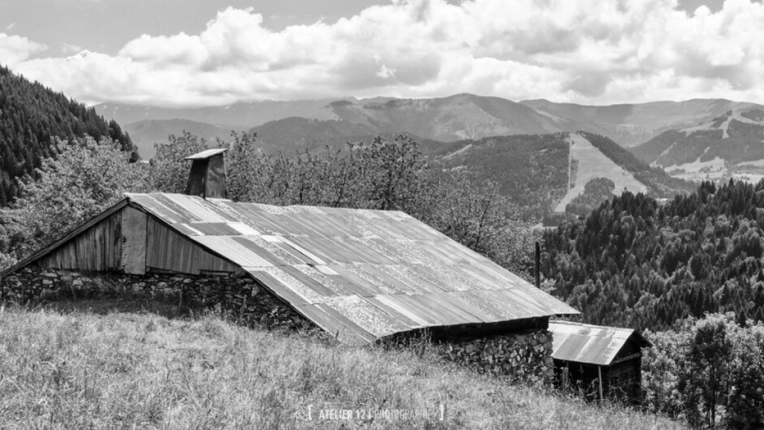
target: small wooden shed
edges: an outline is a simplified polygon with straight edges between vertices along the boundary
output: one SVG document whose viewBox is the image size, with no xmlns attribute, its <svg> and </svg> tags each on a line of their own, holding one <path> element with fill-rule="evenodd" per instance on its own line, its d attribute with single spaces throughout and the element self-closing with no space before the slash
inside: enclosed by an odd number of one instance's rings
<svg viewBox="0 0 764 430">
<path fill-rule="evenodd" d="M 641 402 L 641 366 L 642 348 L 653 346 L 642 335 L 633 329 L 599 326 L 566 321 L 550 321 L 549 330 L 553 336 L 553 349 L 552 356 L 554 361 L 556 382 L 559 387 L 581 389 L 589 399 L 618 399 L 634 404 Z"/>
</svg>

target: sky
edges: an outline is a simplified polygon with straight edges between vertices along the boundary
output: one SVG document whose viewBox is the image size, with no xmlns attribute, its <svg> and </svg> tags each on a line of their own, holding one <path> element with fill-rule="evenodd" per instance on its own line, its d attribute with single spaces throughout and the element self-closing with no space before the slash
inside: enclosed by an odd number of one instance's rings
<svg viewBox="0 0 764 430">
<path fill-rule="evenodd" d="M 14 71 L 87 104 L 109 101 L 166 106 L 203 106 L 262 99 L 279 100 L 387 96 L 409 98 L 441 97 L 464 92 L 517 100 L 543 98 L 554 101 L 597 105 L 717 97 L 764 104 L 764 5 L 761 0 L 235 0 L 1 0 L 0 5 L 0 63 Z"/>
</svg>

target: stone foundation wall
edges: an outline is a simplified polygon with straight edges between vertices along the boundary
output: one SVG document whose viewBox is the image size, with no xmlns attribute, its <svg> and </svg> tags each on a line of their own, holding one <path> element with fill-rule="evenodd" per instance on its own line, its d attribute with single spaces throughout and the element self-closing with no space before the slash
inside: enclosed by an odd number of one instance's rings
<svg viewBox="0 0 764 430">
<path fill-rule="evenodd" d="M 219 308 L 241 324 L 262 326 L 269 329 L 320 330 L 311 322 L 300 315 L 269 292 L 258 286 L 252 278 L 246 275 L 192 276 L 169 274 L 128 275 L 116 272 L 81 272 L 66 270 L 42 270 L 28 267 L 0 280 L 0 302 L 13 302 L 23 304 L 51 300 L 63 295 L 75 298 L 114 297 L 128 295 L 140 295 L 155 298 L 173 298 L 178 300 L 178 304 L 185 307 L 200 306 L 207 308 Z"/>
<path fill-rule="evenodd" d="M 439 345 L 439 352 L 442 357 L 481 373 L 486 373 L 508 378 L 512 381 L 536 384 L 549 384 L 553 380 L 554 368 L 552 356 L 553 345 L 552 333 L 546 330 L 535 330 L 522 333 L 496 335 L 465 341 L 453 341 Z"/>
</svg>

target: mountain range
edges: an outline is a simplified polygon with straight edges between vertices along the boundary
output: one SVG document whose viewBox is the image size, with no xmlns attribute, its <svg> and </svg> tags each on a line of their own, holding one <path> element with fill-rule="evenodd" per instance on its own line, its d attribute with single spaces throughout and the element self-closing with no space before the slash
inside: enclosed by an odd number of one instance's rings
<svg viewBox="0 0 764 430">
<path fill-rule="evenodd" d="M 636 147 L 667 132 L 691 128 L 713 120 L 728 111 L 764 107 L 752 104 L 719 99 L 697 99 L 680 102 L 663 101 L 639 104 L 624 104 L 605 106 L 592 106 L 536 100 L 516 102 L 496 97 L 486 97 L 469 94 L 459 94 L 448 97 L 427 99 L 401 99 L 380 97 L 367 99 L 348 98 L 319 100 L 242 102 L 224 106 L 191 108 L 165 108 L 107 103 L 94 106 L 96 111 L 106 118 L 118 121 L 129 131 L 140 148 L 150 147 L 158 135 L 136 132 L 146 125 L 133 125 L 140 121 L 153 120 L 151 128 L 178 135 L 187 124 L 171 121 L 181 119 L 195 122 L 197 129 L 207 124 L 229 132 L 233 129 L 260 131 L 264 147 L 289 151 L 327 140 L 327 130 L 332 128 L 337 136 L 348 137 L 403 132 L 425 139 L 447 142 L 503 135 L 538 134 L 581 130 L 605 136 L 627 148 Z M 210 129 L 205 132 L 211 136 L 220 134 L 220 130 Z M 296 137 L 293 129 L 296 124 L 303 131 Z M 311 119 L 311 123 L 296 120 L 284 121 L 293 118 Z M 316 130 L 320 137 L 311 137 Z"/>
<path fill-rule="evenodd" d="M 603 106 L 590 106 L 565 103 L 555 103 L 544 100 L 530 100 L 520 102 L 534 109 L 542 115 L 548 115 L 568 130 L 583 130 L 609 137 L 624 147 L 633 147 L 650 140 L 666 131 L 695 126 L 705 121 L 716 117 L 731 109 L 749 108 L 757 105 L 720 99 L 694 99 L 680 102 L 661 101 L 638 104 L 622 104 Z"/>
<path fill-rule="evenodd" d="M 764 110 L 761 106 L 743 104 L 732 107 L 718 116 L 692 127 L 667 131 L 632 149 L 633 153 L 648 163 L 666 169 L 670 175 L 690 180 L 723 180 L 734 178 L 757 182 L 764 177 Z"/>
<path fill-rule="evenodd" d="M 646 192 L 659 197 L 669 197 L 692 190 L 692 186 L 680 179 L 699 179 L 685 174 L 682 165 L 695 162 L 699 155 L 682 158 L 684 142 L 672 145 L 675 135 L 702 136 L 725 115 L 730 115 L 727 128 L 736 139 L 740 125 L 755 126 L 757 105 L 718 99 L 698 99 L 681 102 L 660 101 L 651 103 L 592 106 L 536 100 L 516 102 L 501 98 L 459 94 L 448 97 L 427 99 L 402 99 L 382 97 L 366 99 L 350 98 L 288 102 L 266 101 L 239 103 L 226 106 L 182 109 L 106 104 L 95 106 L 96 110 L 107 118 L 122 121 L 144 157 L 153 156 L 153 142 L 164 142 L 169 134 L 178 134 L 186 130 L 210 140 L 227 138 L 231 130 L 246 130 L 257 133 L 259 149 L 265 153 L 289 155 L 306 150 L 314 152 L 328 147 L 335 151 L 344 148 L 347 142 L 369 141 L 376 135 L 389 136 L 402 132 L 415 137 L 424 152 L 450 168 L 466 167 L 498 183 L 504 192 L 521 200 L 523 192 L 533 197 L 526 206 L 537 216 L 549 211 L 550 204 L 556 212 L 585 213 L 605 198 L 623 191 Z M 726 155 L 727 158 L 764 159 L 764 151 L 751 151 L 756 133 L 751 131 L 747 147 L 738 145 L 730 150 L 735 153 L 741 150 L 751 152 L 745 157 Z M 725 132 L 712 137 L 721 148 L 728 144 Z M 555 174 L 540 166 L 544 163 L 560 170 Z M 529 183 L 535 181 L 548 181 L 543 188 Z M 501 169 L 516 169 L 521 175 L 508 174 Z M 662 171 L 663 166 L 679 179 L 673 179 Z M 541 136 L 539 146 L 529 136 Z M 511 140 L 500 136 L 517 136 Z M 565 160 L 557 159 L 564 152 Z"/>
</svg>

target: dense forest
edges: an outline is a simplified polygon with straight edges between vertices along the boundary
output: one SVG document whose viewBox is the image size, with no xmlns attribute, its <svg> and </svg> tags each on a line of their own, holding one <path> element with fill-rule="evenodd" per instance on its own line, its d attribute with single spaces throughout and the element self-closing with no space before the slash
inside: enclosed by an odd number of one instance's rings
<svg viewBox="0 0 764 430">
<path fill-rule="evenodd" d="M 663 206 L 648 196 L 625 193 L 601 205 L 584 219 L 567 223 L 544 235 L 543 275 L 554 285 L 554 293 L 582 311 L 586 321 L 591 323 L 657 330 L 668 328 L 676 321 L 689 316 L 701 316 L 707 312 L 734 311 L 740 323 L 750 319 L 764 322 L 764 274 L 763 270 L 764 182 L 754 185 L 731 181 L 720 186 L 706 181 L 691 195 L 677 197 Z"/>
<path fill-rule="evenodd" d="M 472 170 L 479 180 L 496 182 L 500 193 L 509 198 L 510 202 L 520 209 L 525 219 L 537 221 L 552 209 L 567 192 L 569 148 L 566 132 L 557 134 L 499 136 L 480 139 L 430 145 L 425 148 L 437 167 L 448 170 Z"/>
<path fill-rule="evenodd" d="M 566 205 L 565 210 L 566 213 L 580 216 L 587 216 L 594 208 L 599 206 L 603 202 L 613 197 L 613 192 L 615 188 L 615 184 L 611 179 L 598 177 L 591 180 L 585 184 L 583 193 L 575 197 L 571 202 Z"/>
<path fill-rule="evenodd" d="M 51 90 L 38 83 L 31 83 L 23 77 L 14 74 L 7 68 L 0 66 L 0 206 L 4 206 L 18 194 L 18 185 L 15 179 L 27 174 L 32 174 L 35 168 L 40 167 L 43 159 L 55 155 L 55 137 L 65 141 L 89 136 L 97 140 L 108 138 L 119 143 L 122 150 L 133 153 L 133 161 L 137 159 L 137 154 L 129 137 L 115 121 L 107 122 L 92 109 Z"/>
</svg>

